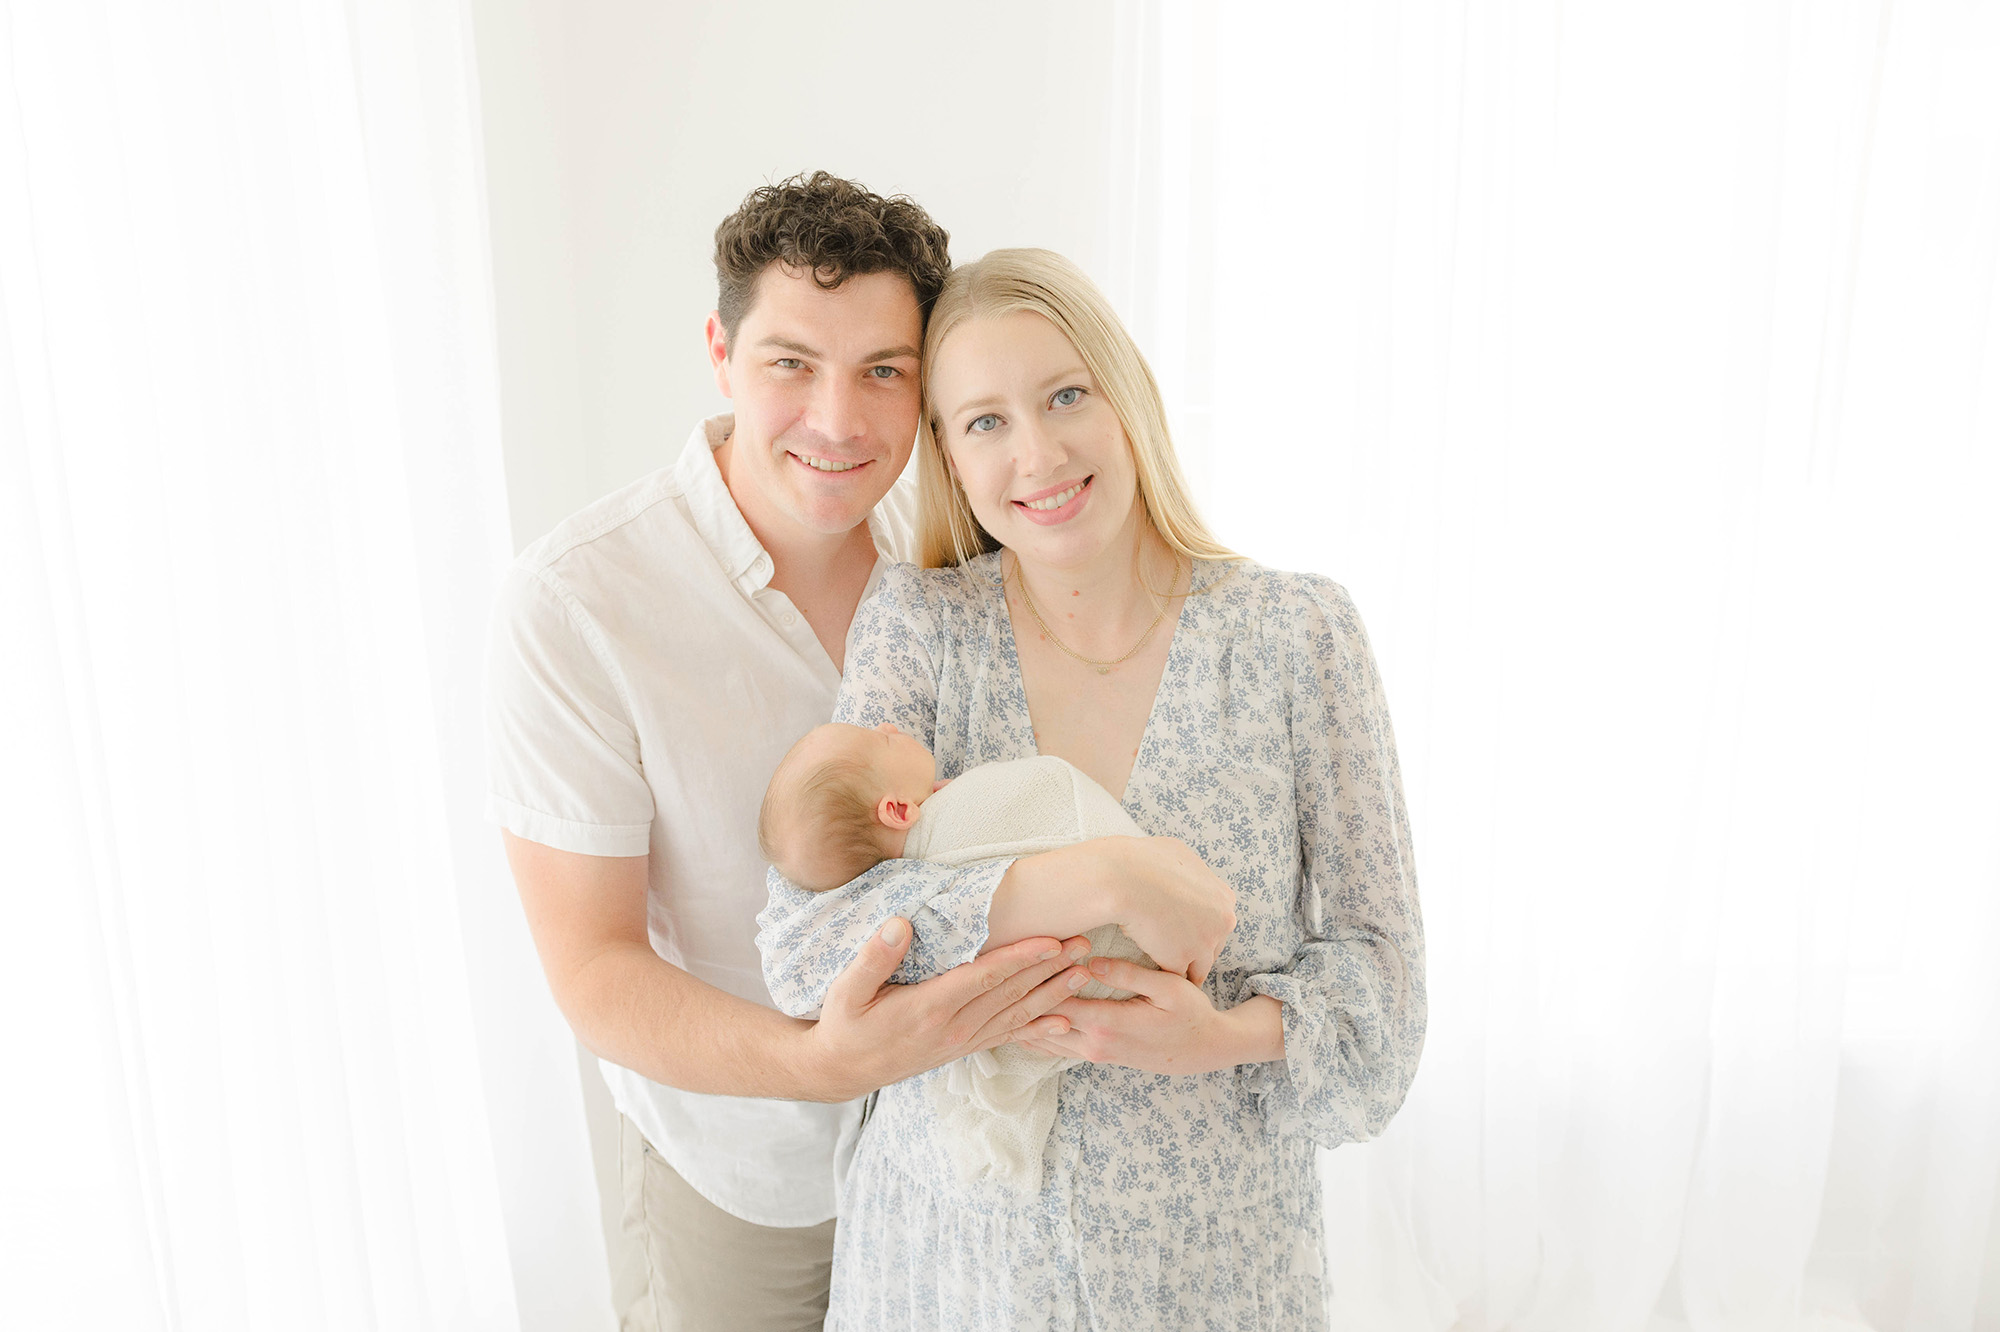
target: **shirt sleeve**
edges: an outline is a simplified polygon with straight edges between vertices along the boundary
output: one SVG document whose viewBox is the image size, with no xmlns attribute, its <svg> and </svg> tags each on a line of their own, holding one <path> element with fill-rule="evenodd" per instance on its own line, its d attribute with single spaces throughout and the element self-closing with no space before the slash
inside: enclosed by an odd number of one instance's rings
<svg viewBox="0 0 2000 1332">
<path fill-rule="evenodd" d="M 647 855 L 655 806 L 644 776 L 631 706 L 585 616 L 542 574 L 518 566 L 510 569 L 496 603 L 488 657 L 488 819 L 522 838 L 562 850 L 592 855 L 626 857 Z"/>
<path fill-rule="evenodd" d="M 1303 578 L 1302 596 L 1287 599 L 1290 722 L 1303 875 L 1299 907 L 1308 940 L 1281 971 L 1248 977 L 1248 989 L 1281 1000 L 1285 1060 L 1248 1066 L 1246 1074 L 1274 1133 L 1307 1137 L 1326 1147 L 1372 1138 L 1384 1129 L 1407 1095 L 1423 1046 L 1427 1017 L 1423 936 L 1410 835 L 1393 736 L 1380 679 L 1358 614 L 1343 589 L 1323 578 Z"/>
<path fill-rule="evenodd" d="M 827 988 L 885 919 L 899 915 L 911 921 L 914 942 L 892 981 L 913 984 L 976 957 L 987 941 L 987 908 L 1013 858 L 997 858 L 958 868 L 909 859 L 886 860 L 839 889 L 815 894 L 797 887 L 774 868 L 768 872 L 768 904 L 757 920 L 766 984 L 778 1008 L 795 1017 L 817 1012 Z M 875 594 L 861 607 L 847 644 L 846 668 L 832 720 L 871 726 L 888 721 L 936 749 L 937 664 L 944 643 L 940 622 L 914 567 L 899 564 L 886 571 Z"/>
</svg>

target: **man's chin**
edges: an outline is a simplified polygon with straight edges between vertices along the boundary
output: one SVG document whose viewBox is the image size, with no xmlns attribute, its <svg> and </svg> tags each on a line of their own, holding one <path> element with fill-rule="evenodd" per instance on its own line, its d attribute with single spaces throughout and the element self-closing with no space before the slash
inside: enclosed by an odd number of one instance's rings
<svg viewBox="0 0 2000 1332">
<path fill-rule="evenodd" d="M 881 498 L 880 494 L 857 494 L 851 501 L 833 502 L 822 497 L 811 500 L 801 498 L 793 507 L 793 518 L 805 529 L 829 537 L 842 535 L 865 523 L 869 515 Z"/>
</svg>

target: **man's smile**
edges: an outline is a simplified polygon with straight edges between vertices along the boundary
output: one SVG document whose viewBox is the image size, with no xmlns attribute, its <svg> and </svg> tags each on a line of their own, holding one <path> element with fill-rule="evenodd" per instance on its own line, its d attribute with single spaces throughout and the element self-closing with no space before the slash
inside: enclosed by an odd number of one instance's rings
<svg viewBox="0 0 2000 1332">
<path fill-rule="evenodd" d="M 823 473 L 839 473 L 851 471 L 869 464 L 870 460 L 842 460 L 788 451 L 788 456 L 808 467 Z"/>
</svg>

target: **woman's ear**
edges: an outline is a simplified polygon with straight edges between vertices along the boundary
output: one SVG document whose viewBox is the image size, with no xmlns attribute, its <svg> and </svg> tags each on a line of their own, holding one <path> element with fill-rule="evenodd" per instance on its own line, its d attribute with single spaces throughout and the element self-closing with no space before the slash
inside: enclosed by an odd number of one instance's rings
<svg viewBox="0 0 2000 1332">
<path fill-rule="evenodd" d="M 884 796 L 877 805 L 877 820 L 885 826 L 897 831 L 904 831 L 911 827 L 915 821 L 916 807 L 909 802 L 898 800 L 892 796 Z"/>
</svg>

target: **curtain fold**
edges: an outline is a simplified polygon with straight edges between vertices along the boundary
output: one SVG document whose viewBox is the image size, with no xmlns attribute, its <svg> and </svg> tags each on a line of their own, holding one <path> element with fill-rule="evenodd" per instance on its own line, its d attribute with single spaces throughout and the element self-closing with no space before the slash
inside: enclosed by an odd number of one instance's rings
<svg viewBox="0 0 2000 1332">
<path fill-rule="evenodd" d="M 8 764 L 0 785 L 11 850 L 4 974 L 10 1092 L 0 1308 L 10 1326 L 229 1328 L 608 1327 L 610 1317 L 571 1045 L 544 995 L 494 835 L 480 823 L 479 665 L 491 588 L 510 551 L 500 470 L 491 305 L 468 17 L 460 4 L 301 1 L 275 5 L 8 4 L 0 7 L 0 481 Z"/>
<path fill-rule="evenodd" d="M 1465 1329 L 2000 1329 L 2000 821 L 1995 584 L 2000 565 L 2000 18 L 1991 5 L 1709 3 L 1655 10 L 1558 4 L 1123 4 L 1113 96 L 1133 165 L 1114 186 L 1114 252 L 1140 256 L 1109 283 L 1190 430 L 1199 499 L 1223 536 L 1266 563 L 1328 572 L 1354 592 L 1381 655 L 1409 785 L 1431 948 L 1432 1026 L 1417 1087 L 1385 1139 L 1327 1159 L 1337 1324 Z"/>
</svg>

